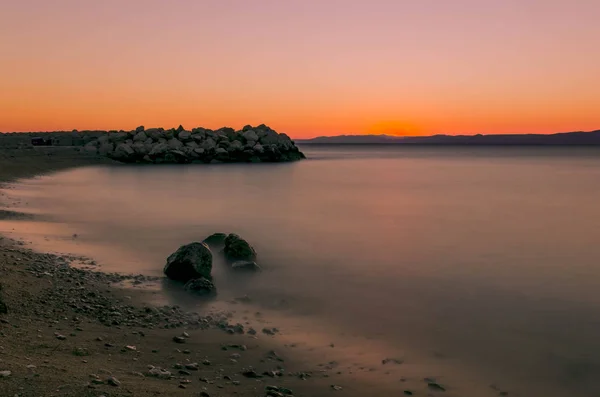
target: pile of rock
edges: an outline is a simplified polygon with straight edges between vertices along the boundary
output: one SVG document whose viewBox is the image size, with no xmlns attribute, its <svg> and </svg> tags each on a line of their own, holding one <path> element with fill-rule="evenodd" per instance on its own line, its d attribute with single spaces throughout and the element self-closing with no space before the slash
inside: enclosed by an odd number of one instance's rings
<svg viewBox="0 0 600 397">
<path fill-rule="evenodd" d="M 261 270 L 256 261 L 257 254 L 253 247 L 245 240 L 235 234 L 216 233 L 206 238 L 203 242 L 195 242 L 182 246 L 175 252 L 168 257 L 163 272 L 169 279 L 185 283 L 184 288 L 189 291 L 199 295 L 216 295 L 216 290 L 212 276 L 212 264 L 213 256 L 209 244 L 215 249 L 222 249 L 226 262 L 232 271 L 249 271 L 253 272 Z"/>
<path fill-rule="evenodd" d="M 84 147 L 85 152 L 100 154 L 125 163 L 203 163 L 226 162 L 279 162 L 299 160 L 305 158 L 304 154 L 297 148 L 295 144 L 286 134 L 278 133 L 264 124 L 256 127 L 248 125 L 239 131 L 226 127 L 216 130 L 212 130 L 204 128 L 195 128 L 190 131 L 185 130 L 182 126 L 176 129 L 165 130 L 161 128 L 145 129 L 142 125 L 134 131 L 108 132 L 86 143 Z"/>
</svg>

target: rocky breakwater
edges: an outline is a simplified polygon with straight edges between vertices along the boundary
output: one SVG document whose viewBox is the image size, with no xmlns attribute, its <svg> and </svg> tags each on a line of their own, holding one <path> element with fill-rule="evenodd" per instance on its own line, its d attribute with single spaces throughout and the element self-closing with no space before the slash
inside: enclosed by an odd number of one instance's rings
<svg viewBox="0 0 600 397">
<path fill-rule="evenodd" d="M 278 133 L 264 124 L 254 127 L 248 125 L 239 131 L 226 127 L 216 130 L 212 130 L 199 127 L 188 131 L 181 127 L 167 130 L 160 128 L 145 129 L 142 125 L 134 131 L 107 132 L 85 144 L 84 151 L 105 156 L 121 162 L 130 163 L 206 163 L 229 162 L 280 162 L 300 160 L 305 158 L 304 154 L 297 148 L 295 144 L 286 134 Z"/>
</svg>

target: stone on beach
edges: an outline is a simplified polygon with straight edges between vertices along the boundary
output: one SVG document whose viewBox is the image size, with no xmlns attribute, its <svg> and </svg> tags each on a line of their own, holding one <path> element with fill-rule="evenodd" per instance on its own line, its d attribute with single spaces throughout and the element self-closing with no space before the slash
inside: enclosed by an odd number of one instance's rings
<svg viewBox="0 0 600 397">
<path fill-rule="evenodd" d="M 225 238 L 224 243 L 225 243 L 224 252 L 226 258 L 231 261 L 255 261 L 257 255 L 253 247 L 245 240 L 240 237 L 236 234 L 230 234 Z"/>
<path fill-rule="evenodd" d="M 195 242 L 180 247 L 176 252 L 172 254 L 167 258 L 167 262 L 164 268 L 164 272 L 167 277 L 174 280 L 185 282 L 194 279 L 204 278 L 209 280 L 212 279 L 211 273 L 212 267 L 212 253 L 206 244 Z"/>
<path fill-rule="evenodd" d="M 207 296 L 216 294 L 216 288 L 212 281 L 208 279 L 203 277 L 203 278 L 192 279 L 187 282 L 184 287 L 185 290 L 193 293 L 198 295 Z"/>
</svg>

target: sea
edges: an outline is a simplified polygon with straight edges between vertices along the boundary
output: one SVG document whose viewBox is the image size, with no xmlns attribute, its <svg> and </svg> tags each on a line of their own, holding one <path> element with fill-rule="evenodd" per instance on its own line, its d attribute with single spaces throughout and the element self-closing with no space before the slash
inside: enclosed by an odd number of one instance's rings
<svg viewBox="0 0 600 397">
<path fill-rule="evenodd" d="M 215 305 L 244 295 L 251 303 L 246 312 L 260 314 L 279 327 L 286 343 L 296 343 L 307 352 L 337 354 L 348 370 L 378 372 L 384 380 L 400 384 L 402 371 L 413 377 L 433 377 L 464 395 L 569 396 L 600 396 L 600 149 L 589 147 L 491 147 L 340 145 L 303 145 L 307 160 L 292 163 L 135 166 L 94 166 L 63 171 L 13 183 L 2 191 L 13 209 L 37 215 L 31 220 L 0 222 L 0 232 L 24 240 L 35 249 L 81 255 L 95 259 L 101 271 L 161 276 L 166 257 L 183 244 L 202 240 L 214 232 L 237 233 L 255 247 L 262 273 L 241 276 L 232 275 L 218 259 L 212 268 L 218 290 Z M 202 306 L 168 283 L 157 284 L 155 298 L 160 304 Z M 385 377 L 382 360 L 393 357 L 397 371 Z"/>
</svg>

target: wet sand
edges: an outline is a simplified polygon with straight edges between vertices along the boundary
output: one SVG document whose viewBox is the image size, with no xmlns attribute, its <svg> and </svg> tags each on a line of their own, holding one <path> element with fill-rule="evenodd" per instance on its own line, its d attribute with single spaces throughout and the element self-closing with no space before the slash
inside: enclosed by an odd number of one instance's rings
<svg viewBox="0 0 600 397">
<path fill-rule="evenodd" d="M 0 314 L 0 395 L 37 396 L 136 396 L 157 395 L 246 396 L 285 395 L 308 396 L 335 395 L 402 395 L 405 391 L 419 395 L 442 393 L 436 382 L 446 389 L 444 395 L 452 396 L 457 391 L 465 392 L 465 388 L 453 389 L 440 380 L 424 379 L 395 360 L 379 361 L 374 366 L 357 368 L 336 361 L 335 346 L 325 346 L 319 351 L 302 351 L 283 330 L 268 334 L 256 327 L 256 335 L 248 328 L 256 314 L 241 304 L 237 312 L 209 308 L 201 313 L 188 312 L 177 306 L 154 307 L 144 302 L 152 302 L 152 289 L 122 288 L 123 283 L 142 285 L 155 283 L 160 280 L 138 275 L 126 276 L 95 271 L 92 259 L 35 252 L 19 242 L 0 236 L 1 301 L 5 303 L 8 312 Z M 70 148 L 0 149 L 0 183 L 72 167 L 107 163 L 104 159 L 83 155 Z M 0 212 L 0 220 L 18 221 L 32 216 L 9 210 Z M 90 264 L 87 270 L 70 266 L 82 262 Z M 497 395 L 498 391 L 486 387 L 486 395 Z"/>
</svg>

